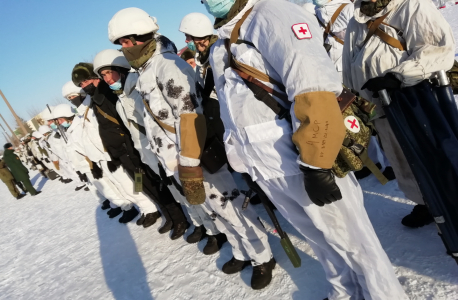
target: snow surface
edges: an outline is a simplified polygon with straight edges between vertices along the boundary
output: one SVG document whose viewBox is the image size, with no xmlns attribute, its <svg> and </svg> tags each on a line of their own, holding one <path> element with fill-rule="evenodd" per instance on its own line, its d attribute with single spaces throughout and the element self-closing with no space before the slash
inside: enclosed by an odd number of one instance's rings
<svg viewBox="0 0 458 300">
<path fill-rule="evenodd" d="M 320 264 L 304 239 L 279 215 L 282 226 L 288 232 L 302 259 L 302 268 L 295 269 L 288 260 L 279 242 L 279 238 L 266 214 L 260 206 L 255 206 L 268 230 L 273 252 L 278 263 L 272 283 L 264 290 L 254 291 L 250 288 L 251 266 L 239 274 L 228 276 L 221 272 L 222 265 L 232 257 L 230 246 L 226 243 L 220 252 L 212 256 L 206 256 L 201 253 L 207 239 L 197 244 L 187 244 L 184 239 L 173 241 L 157 232 L 158 223 L 147 229 L 136 226 L 134 222 L 124 225 L 109 218 L 89 192 L 82 191 L 74 192 L 75 182 L 65 185 L 57 181 L 46 180 L 37 173 L 31 173 L 35 187 L 44 192 L 34 197 L 29 195 L 20 200 L 15 200 L 9 193 L 4 184 L 0 183 L 0 238 L 0 299 L 159 299 L 278 299 L 319 300 L 325 298 L 328 285 Z M 383 187 L 371 176 L 361 181 L 365 194 L 366 208 L 384 248 L 390 257 L 399 279 L 411 299 L 458 299 L 458 266 L 446 253 L 434 225 L 413 230 L 403 227 L 399 220 L 411 211 L 413 203 L 405 199 L 394 180 Z"/>
<path fill-rule="evenodd" d="M 268 230 L 273 253 L 278 263 L 271 284 L 264 290 L 254 291 L 249 287 L 252 269 L 248 268 L 239 274 L 229 276 L 222 273 L 221 266 L 232 257 L 230 246 L 226 244 L 219 253 L 206 257 L 202 252 L 206 239 L 197 244 L 187 244 L 184 239 L 173 241 L 157 232 L 158 223 L 147 229 L 136 226 L 134 222 L 124 225 L 109 219 L 89 193 L 82 190 L 75 193 L 75 182 L 65 185 L 57 181 L 46 180 L 37 173 L 31 172 L 33 185 L 44 193 L 34 197 L 28 196 L 18 201 L 10 195 L 5 185 L 0 182 L 0 299 L 114 299 L 119 300 L 204 299 L 276 299 L 319 300 L 325 298 L 328 285 L 321 266 L 305 240 L 278 214 L 282 226 L 288 233 L 302 260 L 302 268 L 295 269 L 288 260 L 279 242 L 279 238 L 266 214 L 260 206 L 256 206 L 262 220 Z M 415 230 L 402 227 L 400 219 L 411 211 L 414 203 L 407 201 L 394 180 L 383 187 L 371 176 L 361 181 L 365 196 L 365 205 L 376 232 L 393 265 L 399 279 L 410 298 L 417 300 L 425 299 L 458 300 L 458 266 L 447 254 L 433 224 Z M 448 3 L 446 8 L 440 11 L 451 24 L 458 42 L 458 6 Z"/>
</svg>

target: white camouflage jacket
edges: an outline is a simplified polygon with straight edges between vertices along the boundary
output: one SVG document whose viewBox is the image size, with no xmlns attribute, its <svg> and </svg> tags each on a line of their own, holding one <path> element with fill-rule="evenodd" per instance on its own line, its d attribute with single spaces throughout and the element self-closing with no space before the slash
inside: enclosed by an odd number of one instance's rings
<svg viewBox="0 0 458 300">
<path fill-rule="evenodd" d="M 157 174 L 159 174 L 158 164 L 158 160 L 152 151 L 147 137 L 137 129 L 135 123 L 145 128 L 144 116 L 143 118 L 144 110 L 144 106 L 141 95 L 135 88 L 139 75 L 135 72 L 129 72 L 124 85 L 123 93 L 118 96 L 119 101 L 116 104 L 116 109 L 124 124 L 131 134 L 135 149 L 140 153 L 142 162 L 146 164 Z"/>
<path fill-rule="evenodd" d="M 292 141 L 292 135 L 300 125 L 294 113 L 294 98 L 304 93 L 319 91 L 333 92 L 337 97 L 342 91 L 341 82 L 334 66 L 323 47 L 322 30 L 314 16 L 290 2 L 274 0 L 250 0 L 244 9 L 232 20 L 217 30 L 220 39 L 213 45 L 210 59 L 221 109 L 221 117 L 226 129 L 224 138 L 227 153 L 230 164 L 236 171 L 249 173 L 255 181 L 301 174 L 296 148 Z M 232 30 L 248 9 L 255 7 L 241 27 L 239 39 L 253 43 L 256 48 L 244 43 L 231 45 L 231 52 L 240 62 L 247 64 L 268 75 L 285 86 L 287 96 L 291 104 L 290 112 L 293 119 L 293 126 L 285 119 L 280 120 L 273 111 L 257 99 L 243 81 L 228 65 L 228 57 L 223 40 L 230 37 Z M 302 24 L 308 37 L 300 40 L 292 28 L 294 24 Z M 271 83 L 263 83 L 272 87 Z"/>
<path fill-rule="evenodd" d="M 141 96 L 147 103 L 152 112 L 160 121 L 176 130 L 176 135 L 170 132 L 162 129 L 151 116 L 151 115 L 145 106 L 143 113 L 147 137 L 150 143 L 151 149 L 157 156 L 166 170 L 169 177 L 177 170 L 178 163 L 184 166 L 197 166 L 201 163 L 199 159 L 188 157 L 181 155 L 180 136 L 180 122 L 182 114 L 202 114 L 201 100 L 196 91 L 196 74 L 192 67 L 179 57 L 175 52 L 173 44 L 170 41 L 159 36 L 155 53 L 139 71 L 139 77 L 136 88 L 139 92 Z"/>
<path fill-rule="evenodd" d="M 376 109 L 379 115 L 383 115 L 383 111 L 377 98 L 372 98 L 372 93 L 367 90 L 361 90 L 362 86 L 370 79 L 383 76 L 389 72 L 394 73 L 397 78 L 402 81 L 402 86 L 412 86 L 432 76 L 434 72 L 441 70 L 448 70 L 453 66 L 455 43 L 451 28 L 441 14 L 430 0 L 392 0 L 385 9 L 371 18 L 360 12 L 361 0 L 357 0 L 355 4 L 354 18 L 350 22 L 347 29 L 343 54 L 343 81 L 344 85 L 357 91 L 366 99 L 378 104 Z M 391 36 L 406 43 L 406 51 L 401 51 L 387 44 L 375 35 L 363 46 L 368 30 L 366 22 L 389 13 L 384 22 L 394 27 L 380 25 L 381 29 Z"/>
</svg>

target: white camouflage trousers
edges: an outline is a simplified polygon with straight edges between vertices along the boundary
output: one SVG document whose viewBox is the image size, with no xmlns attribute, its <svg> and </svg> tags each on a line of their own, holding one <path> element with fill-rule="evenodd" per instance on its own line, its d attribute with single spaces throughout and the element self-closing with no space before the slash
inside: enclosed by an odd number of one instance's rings
<svg viewBox="0 0 458 300">
<path fill-rule="evenodd" d="M 334 203 L 320 207 L 312 203 L 305 191 L 302 174 L 257 182 L 284 217 L 305 237 L 317 256 L 325 271 L 327 279 L 332 285 L 332 289 L 327 297 L 331 300 L 383 300 L 394 299 L 401 300 L 408 299 L 394 272 L 393 268 L 376 235 L 364 207 L 362 191 L 352 172 L 344 178 L 335 178 L 344 198 Z"/>
<path fill-rule="evenodd" d="M 211 216 L 218 230 L 226 235 L 232 247 L 234 257 L 239 260 L 244 261 L 251 260 L 253 266 L 258 265 L 268 262 L 272 258 L 272 254 L 265 229 L 260 222 L 256 213 L 253 208 L 249 206 L 245 211 L 242 211 L 242 206 L 245 196 L 241 194 L 234 179 L 225 165 L 218 172 L 211 174 L 204 170 L 204 186 L 207 197 L 205 202 L 202 206 L 207 213 Z"/>
<path fill-rule="evenodd" d="M 134 193 L 134 182 L 127 173 L 121 165 L 113 174 L 109 171 L 106 161 L 100 161 L 103 172 L 103 176 L 110 180 L 115 186 L 124 199 L 131 202 L 129 209 L 133 203 L 137 206 L 141 214 L 145 214 L 156 212 L 157 208 L 155 204 L 143 193 Z"/>
</svg>

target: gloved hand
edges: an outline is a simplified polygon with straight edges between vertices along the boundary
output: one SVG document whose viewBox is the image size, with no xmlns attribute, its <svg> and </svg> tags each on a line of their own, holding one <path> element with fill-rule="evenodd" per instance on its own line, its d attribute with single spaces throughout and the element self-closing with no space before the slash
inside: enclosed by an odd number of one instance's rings
<svg viewBox="0 0 458 300">
<path fill-rule="evenodd" d="M 80 171 L 76 171 L 77 174 L 82 182 L 88 182 L 88 179 L 86 174 L 82 174 Z"/>
<path fill-rule="evenodd" d="M 50 163 L 49 159 L 48 158 L 44 158 L 45 162 Z"/>
<path fill-rule="evenodd" d="M 202 169 L 200 166 L 194 167 L 186 167 L 178 165 L 179 178 L 186 198 L 188 202 L 192 205 L 196 205 L 203 204 L 206 198 L 205 189 L 203 183 L 204 178 Z"/>
<path fill-rule="evenodd" d="M 98 165 L 96 162 L 92 162 L 92 167 L 91 172 L 93 176 L 95 179 L 99 179 L 103 177 L 103 171 Z"/>
<path fill-rule="evenodd" d="M 367 89 L 372 92 L 374 97 L 378 97 L 378 91 L 385 89 L 388 90 L 393 89 L 397 89 L 401 87 L 401 81 L 397 79 L 393 73 L 388 73 L 382 77 L 378 77 L 370 79 L 361 87 L 362 90 Z"/>
<path fill-rule="evenodd" d="M 113 161 L 108 161 L 107 164 L 108 168 L 111 173 L 113 173 L 117 170 L 120 165 L 116 162 L 112 160 Z"/>
<path fill-rule="evenodd" d="M 300 165 L 300 169 L 304 174 L 304 181 L 305 189 L 309 196 L 312 202 L 320 207 L 326 204 L 330 204 L 338 200 L 342 199 L 342 196 L 340 190 L 335 181 L 334 175 L 330 169 L 314 169 Z"/>
</svg>

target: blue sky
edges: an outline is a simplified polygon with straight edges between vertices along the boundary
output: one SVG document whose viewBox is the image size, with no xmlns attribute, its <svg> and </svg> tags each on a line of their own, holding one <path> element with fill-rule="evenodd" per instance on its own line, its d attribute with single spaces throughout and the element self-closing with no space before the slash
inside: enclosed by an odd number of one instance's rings
<svg viewBox="0 0 458 300">
<path fill-rule="evenodd" d="M 27 112 L 34 107 L 42 111 L 46 104 L 55 102 L 57 98 L 62 98 L 61 89 L 64 84 L 71 79 L 71 70 L 76 63 L 83 61 L 92 61 L 96 54 L 106 48 L 120 48 L 110 43 L 107 33 L 107 25 L 112 16 L 119 10 L 129 7 L 139 7 L 157 18 L 160 28 L 159 32 L 168 37 L 180 48 L 185 46 L 184 35 L 178 30 L 181 19 L 187 14 L 193 12 L 200 12 L 208 15 L 203 4 L 198 0 L 132 0 L 128 1 L 116 0 L 80 0 L 76 1 L 60 0 L 0 0 L 0 38 L 2 47 L 0 49 L 0 88 L 3 92 L 19 116 L 27 120 L 31 118 Z M 5 103 L 0 98 L 0 112 L 11 126 L 16 124 Z M 4 140 L 0 133 L 0 141 Z"/>
</svg>

